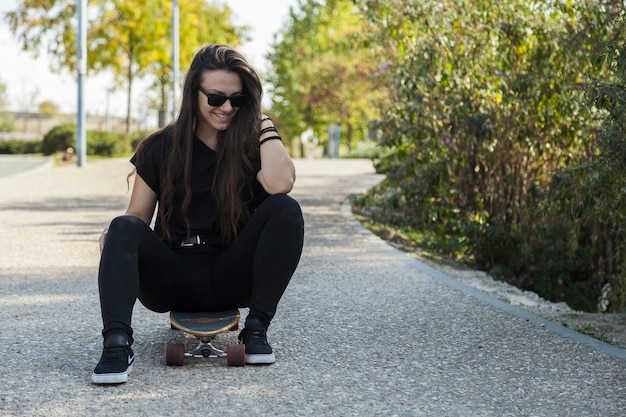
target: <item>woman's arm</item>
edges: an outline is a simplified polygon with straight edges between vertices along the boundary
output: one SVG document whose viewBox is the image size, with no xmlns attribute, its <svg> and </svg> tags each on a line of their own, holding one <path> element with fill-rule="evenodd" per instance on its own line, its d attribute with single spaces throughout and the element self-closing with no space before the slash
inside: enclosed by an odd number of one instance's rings
<svg viewBox="0 0 626 417">
<path fill-rule="evenodd" d="M 295 166 L 281 140 L 275 139 L 263 140 L 279 134 L 275 130 L 271 130 L 262 133 L 259 139 L 261 143 L 260 146 L 261 168 L 257 175 L 258 181 L 269 194 L 289 193 L 292 189 L 295 181 Z M 267 116 L 263 115 L 261 130 L 268 128 L 274 127 L 273 122 Z"/>
<path fill-rule="evenodd" d="M 145 223 L 150 224 L 156 207 L 157 197 L 156 193 L 149 187 L 139 174 L 136 174 L 129 204 L 125 214 L 141 218 Z M 100 251 L 102 251 L 108 232 L 108 225 L 102 233 L 99 239 Z"/>
<path fill-rule="evenodd" d="M 156 207 L 157 199 L 157 195 L 143 179 L 139 174 L 136 174 L 129 204 L 125 214 L 141 218 L 145 223 L 150 224 Z"/>
</svg>

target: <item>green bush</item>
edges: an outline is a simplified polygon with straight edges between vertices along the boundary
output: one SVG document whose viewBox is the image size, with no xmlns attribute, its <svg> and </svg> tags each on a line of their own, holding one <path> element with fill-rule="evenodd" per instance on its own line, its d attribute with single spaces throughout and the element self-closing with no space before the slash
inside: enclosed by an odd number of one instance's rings
<svg viewBox="0 0 626 417">
<path fill-rule="evenodd" d="M 110 157 L 127 151 L 127 143 L 126 136 L 120 133 L 88 130 L 86 133 L 87 148 L 85 152 L 89 155 L 94 155 Z M 57 152 L 63 152 L 68 148 L 76 148 L 76 124 L 64 124 L 56 126 L 45 135 L 41 144 L 41 150 L 46 156 Z"/>
<path fill-rule="evenodd" d="M 124 137 L 122 134 L 109 132 L 95 131 L 87 131 L 87 154 L 92 155 L 107 156 L 109 157 L 125 151 Z"/>
<path fill-rule="evenodd" d="M 380 157 L 383 149 L 378 146 L 376 142 L 368 141 L 366 142 L 359 142 L 356 147 L 352 149 L 344 154 L 340 155 L 341 157 L 347 159 L 359 159 L 359 158 L 376 160 Z"/>
<path fill-rule="evenodd" d="M 41 146 L 41 152 L 45 155 L 50 155 L 57 152 L 62 152 L 71 147 L 75 147 L 76 125 L 72 124 L 64 124 L 53 127 L 44 137 Z"/>
<path fill-rule="evenodd" d="M 129 139 L 129 143 L 130 151 L 133 152 L 136 150 L 138 144 L 145 138 L 152 133 L 151 131 L 147 131 L 141 130 L 142 131 L 137 131 L 131 134 L 131 136 Z"/>
<path fill-rule="evenodd" d="M 4 140 L 0 142 L 0 154 L 26 154 L 41 153 L 41 140 Z"/>
<path fill-rule="evenodd" d="M 608 12 L 603 2 L 549 2 L 538 5 L 518 0 L 467 3 L 461 8 L 458 1 L 414 2 L 411 7 L 398 8 L 393 0 L 366 2 L 372 26 L 386 29 L 374 32 L 372 42 L 381 46 L 380 62 L 389 62 L 381 72 L 394 100 L 381 116 L 382 147 L 389 150 L 377 162 L 377 169 L 387 177 L 369 196 L 382 207 L 370 210 L 374 220 L 402 228 L 408 227 L 427 238 L 428 248 L 457 257 L 525 289 L 530 289 L 553 301 L 565 301 L 579 310 L 602 311 L 597 300 L 602 296 L 609 311 L 626 311 L 626 195 L 624 184 L 626 153 L 626 89 L 626 50 L 622 36 L 626 23 L 622 9 Z M 583 101 L 583 87 L 588 80 L 582 74 L 591 74 L 600 80 L 588 83 L 590 103 Z M 600 51 L 611 51 L 614 56 L 604 56 Z M 597 116 L 604 114 L 608 117 L 603 123 Z"/>
</svg>

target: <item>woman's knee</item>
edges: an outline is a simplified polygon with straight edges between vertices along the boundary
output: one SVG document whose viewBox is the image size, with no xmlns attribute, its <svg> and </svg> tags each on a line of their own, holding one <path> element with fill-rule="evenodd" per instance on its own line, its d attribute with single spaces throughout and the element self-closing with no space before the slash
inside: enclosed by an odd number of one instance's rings
<svg viewBox="0 0 626 417">
<path fill-rule="evenodd" d="M 109 234 L 114 233 L 119 231 L 128 232 L 126 231 L 140 230 L 146 227 L 145 222 L 139 218 L 135 216 L 129 215 L 123 215 L 114 218 L 110 223 L 108 232 Z"/>
<path fill-rule="evenodd" d="M 268 197 L 261 205 L 258 209 L 265 209 L 273 214 L 277 214 L 297 220 L 302 220 L 302 211 L 299 203 L 293 198 L 286 194 L 276 194 Z"/>
<path fill-rule="evenodd" d="M 145 222 L 136 216 L 128 215 L 123 215 L 113 219 L 110 224 L 108 229 L 106 241 L 108 242 L 113 241 L 121 243 L 124 242 L 130 244 L 130 242 L 137 242 L 146 238 L 151 230 L 149 226 L 145 224 Z"/>
</svg>

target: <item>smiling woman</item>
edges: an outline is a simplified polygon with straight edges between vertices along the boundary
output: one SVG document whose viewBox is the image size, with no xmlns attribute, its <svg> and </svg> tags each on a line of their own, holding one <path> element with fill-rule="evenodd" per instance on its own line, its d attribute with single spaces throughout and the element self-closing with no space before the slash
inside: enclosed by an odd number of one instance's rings
<svg viewBox="0 0 626 417">
<path fill-rule="evenodd" d="M 199 312 L 227 310 L 243 307 L 250 309 L 239 339 L 245 345 L 246 363 L 269 364 L 275 361 L 273 349 L 268 343 L 266 333 L 281 298 L 299 261 L 304 237 L 303 217 L 299 204 L 287 195 L 296 179 L 294 166 L 270 118 L 261 113 L 261 82 L 255 71 L 242 55 L 227 46 L 214 44 L 202 48 L 193 59 L 185 80 L 180 113 L 177 120 L 142 141 L 132 159 L 136 176 L 126 214 L 113 219 L 100 238 L 102 253 L 98 277 L 104 341 L 102 356 L 92 375 L 92 383 L 103 384 L 126 382 L 133 363 L 131 315 L 137 298 L 148 309 L 158 312 L 172 311 Z M 157 214 L 154 231 L 149 226 L 156 209 Z"/>
<path fill-rule="evenodd" d="M 200 103 L 199 108 L 201 116 L 199 119 L 198 136 L 209 148 L 216 149 L 217 145 L 217 136 L 218 132 L 226 130 L 239 110 L 239 108 L 247 102 L 249 98 L 246 94 L 242 94 L 242 79 L 237 73 L 224 70 L 212 70 L 203 72 L 201 82 L 198 88 L 199 94 L 206 96 L 206 100 L 201 100 L 205 97 L 198 98 Z"/>
</svg>

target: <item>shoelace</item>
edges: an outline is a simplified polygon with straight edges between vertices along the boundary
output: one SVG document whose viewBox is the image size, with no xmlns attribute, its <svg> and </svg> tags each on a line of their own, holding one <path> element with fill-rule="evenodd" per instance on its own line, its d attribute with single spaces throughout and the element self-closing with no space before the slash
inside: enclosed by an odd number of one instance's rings
<svg viewBox="0 0 626 417">
<path fill-rule="evenodd" d="M 250 344 L 259 343 L 265 345 L 269 345 L 267 341 L 266 334 L 266 329 L 248 329 L 246 328 L 240 333 L 239 338 L 240 342 L 243 339 L 246 344 Z"/>
<path fill-rule="evenodd" d="M 129 357 L 126 346 L 108 346 L 104 347 L 102 359 L 102 362 L 111 363 L 121 363 L 125 366 L 128 365 L 128 359 Z"/>
</svg>

